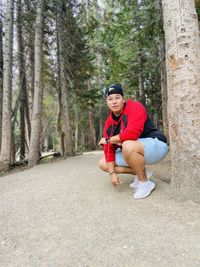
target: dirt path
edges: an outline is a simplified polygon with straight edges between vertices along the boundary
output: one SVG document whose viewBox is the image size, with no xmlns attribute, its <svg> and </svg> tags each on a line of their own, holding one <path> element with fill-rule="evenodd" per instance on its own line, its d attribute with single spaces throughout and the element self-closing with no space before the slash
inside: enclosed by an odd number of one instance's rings
<svg viewBox="0 0 200 267">
<path fill-rule="evenodd" d="M 132 192 L 128 185 L 131 180 L 131 175 L 123 176 L 123 184 L 115 189 L 111 184 L 107 175 L 100 172 L 96 165 L 97 160 L 102 156 L 98 153 L 88 153 L 88 154 L 49 164 L 40 165 L 32 169 L 0 178 L 0 266 L 32 266 L 95 267 L 190 267 L 200 267 L 200 206 L 190 201 L 178 203 L 168 197 L 168 184 L 156 178 L 161 174 L 163 180 L 168 181 L 167 165 L 158 165 L 153 167 L 154 173 L 153 179 L 157 185 L 156 189 L 148 199 L 135 201 L 132 197 Z"/>
</svg>

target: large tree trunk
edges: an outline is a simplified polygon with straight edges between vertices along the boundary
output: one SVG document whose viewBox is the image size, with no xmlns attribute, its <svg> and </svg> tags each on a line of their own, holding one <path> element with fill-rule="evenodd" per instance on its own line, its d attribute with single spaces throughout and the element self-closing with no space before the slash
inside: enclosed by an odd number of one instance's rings
<svg viewBox="0 0 200 267">
<path fill-rule="evenodd" d="M 200 74 L 200 42 L 197 16 L 194 1 L 188 0 L 181 1 L 175 0 L 163 0 L 162 4 L 163 8 L 165 36 L 166 44 L 166 50 L 168 93 L 168 109 L 169 127 L 172 167 L 171 187 L 174 195 L 184 198 L 190 198 L 200 202 Z"/>
<path fill-rule="evenodd" d="M 33 166 L 39 163 L 40 155 L 40 141 L 42 129 L 42 100 L 43 96 L 42 73 L 42 62 L 43 48 L 42 50 L 43 44 L 43 20 L 44 0 L 39 0 L 37 6 L 36 22 L 35 31 L 35 66 L 34 71 L 35 69 L 34 80 L 34 95 L 33 108 L 31 126 L 31 134 L 29 154 L 28 161 L 28 166 L 32 167 Z"/>
<path fill-rule="evenodd" d="M 7 6 L 5 24 L 5 50 L 4 57 L 3 86 L 3 106 L 2 123 L 2 127 L 3 131 L 2 133 L 1 156 L 1 160 L 0 158 L 1 165 L 1 169 L 4 169 L 5 171 L 9 170 L 11 163 L 11 121 L 12 99 L 12 71 L 13 49 L 13 0 L 9 0 L 8 2 L 7 0 Z"/>
<path fill-rule="evenodd" d="M 2 106 L 3 102 L 2 103 L 3 99 L 3 24 L 1 18 L 0 19 L 0 151 L 1 149 L 2 130 L 2 112 L 3 104 Z"/>
</svg>

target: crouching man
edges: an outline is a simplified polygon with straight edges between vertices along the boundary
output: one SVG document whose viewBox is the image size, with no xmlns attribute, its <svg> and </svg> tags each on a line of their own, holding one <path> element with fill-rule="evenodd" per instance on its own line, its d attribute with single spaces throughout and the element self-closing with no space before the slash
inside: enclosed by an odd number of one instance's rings
<svg viewBox="0 0 200 267">
<path fill-rule="evenodd" d="M 155 187 L 155 183 L 148 179 L 153 175 L 145 170 L 145 165 L 160 162 L 167 154 L 169 149 L 165 135 L 158 129 L 148 115 L 144 107 L 141 103 L 130 100 L 125 101 L 123 94 L 123 90 L 120 84 L 114 84 L 105 89 L 105 99 L 110 112 L 110 113 L 105 123 L 104 130 L 104 137 L 101 138 L 99 142 L 99 146 L 104 149 L 104 157 L 99 162 L 99 166 L 103 171 L 107 172 L 111 178 L 112 183 L 115 187 L 121 183 L 118 174 L 126 173 L 133 174 L 135 178 L 133 182 L 130 186 L 135 189 L 134 190 L 133 198 L 138 199 L 148 197 Z"/>
</svg>

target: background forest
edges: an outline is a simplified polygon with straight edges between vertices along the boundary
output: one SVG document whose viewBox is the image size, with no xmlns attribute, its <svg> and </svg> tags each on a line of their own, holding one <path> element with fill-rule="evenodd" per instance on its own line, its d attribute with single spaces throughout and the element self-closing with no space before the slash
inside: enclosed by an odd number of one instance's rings
<svg viewBox="0 0 200 267">
<path fill-rule="evenodd" d="M 165 61 L 165 45 L 162 12 L 162 4 L 160 0 L 144 0 L 130 1 L 116 0 L 100 1 L 40 0 L 15 0 L 1 1 L 0 10 L 0 101 L 1 167 L 7 171 L 15 161 L 28 161 L 29 167 L 37 164 L 43 152 L 48 151 L 55 151 L 66 157 L 80 151 L 96 149 L 98 139 L 102 136 L 103 123 L 107 115 L 107 111 L 103 97 L 103 89 L 113 83 L 120 83 L 124 87 L 126 96 L 141 101 L 147 108 L 155 123 L 168 134 L 167 103 L 167 83 Z M 200 3 L 196 0 L 196 10 L 200 17 Z M 2 108 L 6 113 L 2 117 Z"/>
</svg>

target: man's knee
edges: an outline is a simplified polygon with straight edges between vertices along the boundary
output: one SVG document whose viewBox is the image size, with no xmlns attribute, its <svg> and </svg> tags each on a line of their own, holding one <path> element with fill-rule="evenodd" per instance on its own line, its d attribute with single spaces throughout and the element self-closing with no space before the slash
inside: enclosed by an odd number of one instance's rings
<svg viewBox="0 0 200 267">
<path fill-rule="evenodd" d="M 105 158 L 103 158 L 99 160 L 98 165 L 100 169 L 106 172 L 108 171 L 107 166 L 107 162 L 106 164 Z"/>
<path fill-rule="evenodd" d="M 128 141 L 124 141 L 122 145 L 122 152 L 124 156 L 125 157 L 130 155 L 134 153 L 138 153 L 142 155 L 144 155 L 144 147 L 142 143 L 137 140 L 136 141 L 130 140 L 126 140 Z"/>
</svg>

